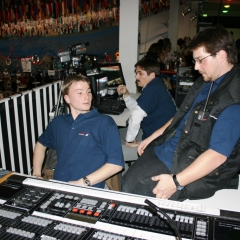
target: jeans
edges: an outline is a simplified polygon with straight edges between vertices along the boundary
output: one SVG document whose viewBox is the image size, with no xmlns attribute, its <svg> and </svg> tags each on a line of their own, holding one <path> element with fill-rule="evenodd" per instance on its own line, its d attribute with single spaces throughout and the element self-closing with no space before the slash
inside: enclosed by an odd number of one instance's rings
<svg viewBox="0 0 240 240">
<path fill-rule="evenodd" d="M 152 197 L 155 197 L 155 193 L 154 195 L 152 191 L 154 189 L 158 182 L 154 181 L 151 180 L 151 177 L 156 176 L 162 174 L 171 174 L 171 172 L 162 161 L 157 158 L 154 152 L 154 148 L 152 146 L 151 148 L 147 148 L 139 159 L 132 164 L 132 165 L 127 171 L 124 175 L 122 179 L 122 191 L 124 192 L 141 195 Z"/>
</svg>

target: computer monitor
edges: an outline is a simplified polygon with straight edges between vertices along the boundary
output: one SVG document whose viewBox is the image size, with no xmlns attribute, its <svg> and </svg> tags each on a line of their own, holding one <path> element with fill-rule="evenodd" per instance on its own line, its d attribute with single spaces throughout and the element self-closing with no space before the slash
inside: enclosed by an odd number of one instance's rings
<svg viewBox="0 0 240 240">
<path fill-rule="evenodd" d="M 100 77 L 96 79 L 97 89 L 97 94 L 100 94 L 101 97 L 105 97 L 107 95 L 108 91 L 108 77 L 106 76 L 98 76 Z"/>
<path fill-rule="evenodd" d="M 90 84 L 92 93 L 94 99 L 97 99 L 98 96 L 103 97 L 107 95 L 108 89 L 108 78 L 106 74 L 102 73 L 89 73 L 91 74 L 87 74 L 88 79 L 90 80 Z"/>
<path fill-rule="evenodd" d="M 126 85 L 122 70 L 121 63 L 117 63 L 119 62 L 115 63 L 98 63 L 97 65 L 97 69 L 98 67 L 99 71 L 107 75 L 108 79 L 108 89 L 116 89 L 118 86 L 119 85 L 123 84 Z"/>
</svg>

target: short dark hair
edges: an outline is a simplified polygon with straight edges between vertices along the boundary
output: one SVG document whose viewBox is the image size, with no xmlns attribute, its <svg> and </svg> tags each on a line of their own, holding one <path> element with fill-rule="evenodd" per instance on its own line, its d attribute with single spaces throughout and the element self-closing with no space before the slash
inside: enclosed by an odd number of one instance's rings
<svg viewBox="0 0 240 240">
<path fill-rule="evenodd" d="M 154 72 L 156 76 L 159 75 L 160 75 L 160 67 L 158 61 L 148 58 L 144 58 L 140 60 L 135 64 L 135 68 L 138 67 L 139 67 L 145 71 L 146 71 L 148 75 L 149 75 Z"/>
<path fill-rule="evenodd" d="M 185 44 L 185 41 L 181 38 L 180 37 L 177 41 L 177 45 L 181 46 L 181 45 Z"/>
<path fill-rule="evenodd" d="M 157 43 L 152 43 L 154 44 L 151 44 L 147 52 L 151 52 L 154 53 L 159 54 L 163 52 L 163 47 L 161 46 Z"/>
<path fill-rule="evenodd" d="M 192 51 L 200 47 L 204 47 L 209 54 L 210 52 L 213 56 L 214 55 L 221 50 L 224 50 L 227 54 L 227 59 L 229 63 L 234 64 L 238 61 L 237 56 L 237 51 L 236 44 L 232 35 L 223 27 L 219 25 L 216 26 L 207 28 L 198 33 L 191 41 L 188 46 L 188 48 Z"/>
<path fill-rule="evenodd" d="M 87 82 L 90 87 L 90 82 L 88 78 L 86 76 L 82 75 L 69 75 L 63 83 L 61 87 L 61 89 L 63 96 L 68 94 L 69 89 L 72 83 L 75 82 Z"/>
</svg>

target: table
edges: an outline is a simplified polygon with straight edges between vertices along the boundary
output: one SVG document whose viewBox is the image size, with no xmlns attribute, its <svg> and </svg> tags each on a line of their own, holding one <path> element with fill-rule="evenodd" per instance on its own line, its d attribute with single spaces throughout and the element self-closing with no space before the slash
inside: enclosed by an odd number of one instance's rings
<svg viewBox="0 0 240 240">
<path fill-rule="evenodd" d="M 128 123 L 128 120 L 130 116 L 130 112 L 126 107 L 123 112 L 124 113 L 122 113 L 118 115 L 113 115 L 107 114 L 110 116 L 111 116 L 117 125 L 117 126 L 122 127 L 126 127 Z"/>
<path fill-rule="evenodd" d="M 22 86 L 18 86 L 18 88 L 20 92 L 24 91 L 27 87 L 26 85 L 20 85 Z"/>
<path fill-rule="evenodd" d="M 130 112 L 126 107 L 123 112 L 124 113 L 122 113 L 118 115 L 113 115 L 107 114 L 110 116 L 111 116 L 117 125 L 117 126 L 122 127 L 126 127 L 128 125 L 128 121 L 130 117 Z M 137 99 L 140 95 L 140 93 L 130 93 L 130 96 L 134 98 L 135 99 Z"/>
</svg>

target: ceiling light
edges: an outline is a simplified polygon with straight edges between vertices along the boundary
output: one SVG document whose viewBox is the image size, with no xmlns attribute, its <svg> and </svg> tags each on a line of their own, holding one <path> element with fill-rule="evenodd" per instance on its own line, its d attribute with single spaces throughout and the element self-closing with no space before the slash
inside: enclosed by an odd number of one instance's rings
<svg viewBox="0 0 240 240">
<path fill-rule="evenodd" d="M 191 12 L 191 8 L 189 6 L 187 10 L 186 8 L 186 10 L 182 12 L 183 17 L 184 16 Z"/>
</svg>

